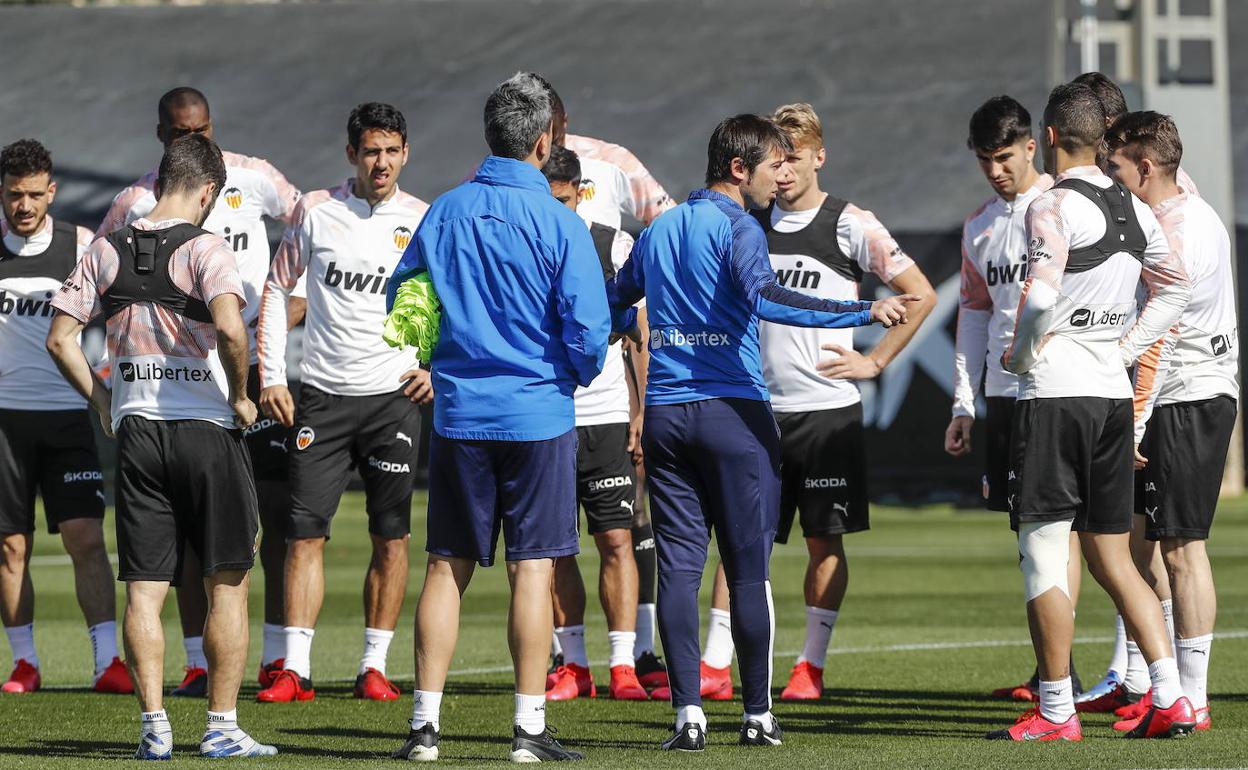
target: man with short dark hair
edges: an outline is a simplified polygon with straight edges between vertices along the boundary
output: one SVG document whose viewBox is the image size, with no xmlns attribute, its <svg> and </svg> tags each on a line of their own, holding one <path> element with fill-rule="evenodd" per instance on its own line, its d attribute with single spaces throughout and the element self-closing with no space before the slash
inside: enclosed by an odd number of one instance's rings
<svg viewBox="0 0 1248 770">
<path fill-rule="evenodd" d="M 477 565 L 491 566 L 501 531 L 512 594 L 507 633 L 515 671 L 515 705 L 510 758 L 517 762 L 582 759 L 555 740 L 545 722 L 546 663 L 552 632 L 551 584 L 554 559 L 577 554 L 575 387 L 590 385 L 602 369 L 610 327 L 601 267 L 588 230 L 578 216 L 554 199 L 540 171 L 551 155 L 551 107 L 548 93 L 537 75 L 520 72 L 497 87 L 485 102 L 485 138 L 491 151 L 472 179 L 437 198 L 389 282 L 389 305 L 404 282 L 427 273 L 441 302 L 440 338 L 432 353 L 434 423 L 429 452 L 428 564 L 415 620 L 416 684 L 410 734 L 394 757 L 420 761 L 437 759 L 442 697 L 458 634 L 461 598 Z"/>
<path fill-rule="evenodd" d="M 418 368 L 413 353 L 392 349 L 382 339 L 386 279 L 429 206 L 398 188 L 398 179 L 409 153 L 405 117 L 392 105 L 366 102 L 352 110 L 347 122 L 346 156 L 356 174 L 336 188 L 311 192 L 300 200 L 265 284 L 257 336 L 262 389 L 259 401 L 266 414 L 289 429 L 291 507 L 285 530 L 288 540 L 285 568 L 285 662 L 271 685 L 256 694 L 260 702 L 309 701 L 315 696 L 311 675 L 311 646 L 324 592 L 323 556 L 332 520 L 353 467 L 363 476 L 373 553 L 364 582 L 364 646 L 353 694 L 359 699 L 396 700 L 399 690 L 386 678 L 386 659 L 406 591 L 411 500 L 419 436 L 419 411 L 410 404 L 428 401 L 428 373 Z M 307 306 L 301 390 L 297 407 L 286 381 L 287 296 L 306 275 Z"/>
<path fill-rule="evenodd" d="M 228 178 L 203 228 L 224 238 L 234 252 L 244 286 L 246 305 L 243 312 L 250 343 L 249 398 L 259 401 L 258 353 L 255 342 L 261 295 L 271 262 L 265 217 L 289 223 L 300 194 L 284 175 L 265 160 L 230 152 L 222 152 Z M 285 430 L 275 419 L 263 416 L 245 432 L 256 484 L 263 533 L 258 554 L 265 573 L 263 644 L 258 679 L 261 686 L 269 686 L 284 657 L 284 637 L 282 629 L 282 572 L 286 545 L 283 524 L 290 507 Z M 198 581 L 187 579 L 176 592 L 187 658 L 184 680 L 171 694 L 178 696 L 204 697 L 207 681 L 202 635 L 207 599 Z M 167 91 L 158 101 L 157 139 L 165 146 L 183 135 L 198 134 L 213 139 L 213 126 L 207 99 L 199 90 L 184 86 Z M 154 170 L 117 194 L 95 237 L 104 236 L 148 214 L 156 204 L 154 189 L 157 174 Z M 189 577 L 197 575 L 199 567 L 191 557 L 184 565 Z"/>
<path fill-rule="evenodd" d="M 1191 286 L 1150 209 L 1097 169 L 1096 157 L 1104 136 L 1104 114 L 1092 89 L 1078 83 L 1055 87 L 1045 108 L 1043 147 L 1047 169 L 1058 174 L 1055 186 L 1033 201 L 1026 214 L 1030 270 L 1022 292 L 1012 342 L 1003 357 L 1004 367 L 1021 378 L 1011 439 L 1010 522 L 1017 531 L 1029 621 L 1039 669 L 1039 708 L 1028 712 L 1012 727 L 987 734 L 995 740 L 1082 740 L 1068 668 L 1075 620 L 1067 582 L 1070 531 L 1078 532 L 1089 570 L 1112 598 L 1149 663 L 1154 705 L 1139 729 L 1127 734 L 1133 739 L 1184 734 L 1195 726 L 1191 703 L 1182 694 L 1177 667 L 1158 603 L 1132 563 L 1129 548 L 1134 447 L 1132 389 L 1125 369 L 1171 328 L 1188 300 Z M 1135 296 L 1142 281 L 1150 297 L 1136 315 Z"/>
<path fill-rule="evenodd" d="M 1030 203 L 1053 185 L 1052 177 L 1037 172 L 1034 163 L 1036 142 L 1032 134 L 1030 113 L 1016 100 L 1005 95 L 990 98 L 971 115 L 967 146 L 974 154 L 980 169 L 995 194 L 968 217 L 963 226 L 961 285 L 955 349 L 953 414 L 945 435 L 945 450 L 954 457 L 969 455 L 977 400 L 982 382 L 986 404 L 983 493 L 988 510 L 1007 512 L 1010 435 L 1018 387 L 1017 376 L 1001 367 L 1001 356 L 1011 341 L 1022 286 L 1027 276 L 1025 216 Z M 1033 702 L 1038 685 L 1038 670 L 1025 683 L 992 691 L 993 696 Z M 1077 535 L 1072 534 L 1068 581 L 1072 602 L 1077 600 L 1082 573 Z M 1076 693 L 1081 689 L 1072 661 L 1072 679 Z"/>
<path fill-rule="evenodd" d="M 274 747 L 259 744 L 238 727 L 235 706 L 248 651 L 247 592 L 258 527 L 256 494 L 242 432 L 256 421 L 256 407 L 246 394 L 248 337 L 241 313 L 245 294 L 232 252 L 224 240 L 201 229 L 227 179 L 221 152 L 205 135 L 190 135 L 171 141 L 159 166 L 155 189 L 159 201 L 147 216 L 95 242 L 52 301 L 56 311 L 46 346 L 66 378 L 102 414 L 111 414 L 109 430 L 118 436 L 118 579 L 128 584 L 124 636 L 129 665 L 143 714 L 138 759 L 169 759 L 173 751 L 172 729 L 162 703 L 164 644 L 160 613 L 170 585 L 180 582 L 186 549 L 196 553 L 209 603 L 204 633 L 208 670 L 208 720 L 199 751 L 205 757 L 258 756 L 278 753 Z M 113 366 L 112 391 L 92 372 L 77 341 L 84 324 L 102 313 L 105 317 L 108 346 Z"/>
<path fill-rule="evenodd" d="M 0 219 L 0 539 L 4 553 L 0 561 L 0 614 L 12 652 L 14 669 L 0 692 L 21 693 L 37 691 L 41 684 L 40 663 L 34 644 L 34 591 L 29 568 L 35 524 L 35 494 L 40 493 L 50 535 L 59 533 L 73 564 L 76 595 L 85 618 L 95 657 L 93 691 L 130 694 L 133 685 L 117 654 L 114 587 L 103 536 L 104 491 L 89 410 L 80 395 L 66 382 L 48 356 L 44 343 L 51 323 L 50 299 L 90 245 L 91 233 L 88 229 L 55 220 L 47 213 L 57 191 L 50 152 L 34 139 L 22 139 L 0 149 L 0 193 L 4 219 Z"/>
<path fill-rule="evenodd" d="M 638 574 L 631 533 L 636 496 L 636 476 L 629 450 L 629 424 L 640 407 L 630 381 L 644 381 L 644 372 L 637 372 L 637 356 L 625 357 L 622 340 L 610 345 L 602 372 L 589 386 L 577 388 L 574 399 L 577 437 L 577 495 L 600 556 L 599 595 L 607 621 L 609 646 L 610 697 L 619 700 L 647 700 L 649 695 L 637 678 L 634 653 Z M 565 700 L 596 695 L 585 647 L 585 587 L 575 556 L 556 559 L 553 586 L 555 632 L 564 661 L 547 680 L 547 700 Z M 583 196 L 580 161 L 573 151 L 556 145 L 542 171 L 555 198 L 574 212 Z M 624 231 L 586 220 L 605 280 L 609 280 L 626 261 L 633 246 L 633 238 Z"/>
<path fill-rule="evenodd" d="M 698 593 L 713 528 L 729 584 L 733 633 L 739 655 L 745 710 L 739 741 L 746 746 L 772 746 L 781 743 L 781 729 L 771 713 L 770 676 L 774 629 L 768 564 L 779 516 L 779 438 L 760 361 L 758 319 L 794 325 L 831 328 L 866 325 L 877 319 L 888 325 L 905 320 L 908 295 L 874 302 L 845 302 L 815 298 L 784 288 L 770 265 L 764 230 L 746 210 L 767 208 L 776 197 L 778 178 L 788 179 L 787 155 L 792 148 L 788 135 L 770 119 L 741 114 L 718 124 L 709 141 L 706 188 L 692 192 L 688 201 L 657 220 L 641 234 L 630 259 L 607 287 L 611 303 L 618 314 L 648 296 L 651 358 L 647 387 L 643 445 L 659 562 L 659 626 L 668 660 L 671 702 L 676 709 L 676 732 L 661 745 L 666 750 L 701 751 L 705 746 L 706 717 L 702 710 L 699 682 Z M 616 316 L 616 329 L 628 328 L 626 319 Z"/>
<path fill-rule="evenodd" d="M 1181 684 L 1195 711 L 1197 731 L 1211 728 L 1206 688 L 1216 606 L 1213 577 L 1205 546 L 1214 516 L 1235 421 L 1240 387 L 1236 306 L 1229 236 L 1217 214 L 1205 201 L 1184 189 L 1175 178 L 1184 149 L 1173 119 L 1155 112 L 1124 113 L 1110 128 L 1107 144 L 1109 172 L 1152 209 L 1192 283 L 1192 295 L 1173 334 L 1155 344 L 1138 361 L 1135 386 L 1136 432 L 1142 484 L 1137 485 L 1137 529 L 1142 527 L 1149 542 L 1160 543 L 1170 590 L 1157 598 L 1173 600 L 1175 646 Z M 1146 696 L 1123 712 L 1114 729 L 1132 731 L 1147 714 L 1150 698 Z"/>
</svg>

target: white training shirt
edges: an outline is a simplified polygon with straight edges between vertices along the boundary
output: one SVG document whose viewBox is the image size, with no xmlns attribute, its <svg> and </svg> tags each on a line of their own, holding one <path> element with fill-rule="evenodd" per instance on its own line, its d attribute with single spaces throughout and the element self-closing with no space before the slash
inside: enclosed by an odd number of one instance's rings
<svg viewBox="0 0 1248 770">
<path fill-rule="evenodd" d="M 565 138 L 565 147 L 576 153 L 580 161 L 582 178 L 580 188 L 582 198 L 577 210 L 583 218 L 621 230 L 623 212 L 627 214 L 647 226 L 660 214 L 673 207 L 675 203 L 634 154 L 621 146 L 593 138 L 569 134 Z"/>
<path fill-rule="evenodd" d="M 300 193 L 278 170 L 265 160 L 230 152 L 223 152 L 228 179 L 202 228 L 223 238 L 233 249 L 243 283 L 247 305 L 242 317 L 247 325 L 252 364 L 257 362 L 255 338 L 260 306 L 260 297 L 269 271 L 271 255 L 264 217 L 279 219 L 289 225 Z M 116 195 L 108 213 L 96 233 L 96 238 L 100 238 L 147 215 L 157 203 L 153 190 L 158 172 L 152 171 Z"/>
<path fill-rule="evenodd" d="M 1185 191 L 1153 208 L 1173 250 L 1182 262 L 1191 284 L 1191 297 L 1178 322 L 1178 332 L 1160 375 L 1161 379 L 1155 402 L 1162 405 L 1199 401 L 1225 395 L 1238 400 L 1240 392 L 1237 319 L 1229 235 L 1217 214 L 1206 201 Z M 1140 374 L 1137 378 L 1137 398 L 1143 395 L 1140 385 L 1147 385 L 1147 355 L 1140 360 Z"/>
<path fill-rule="evenodd" d="M 1106 233 L 1106 220 L 1097 205 L 1076 190 L 1054 188 L 1038 196 L 1025 215 L 1029 242 L 1029 274 L 1023 289 L 1014 337 L 1006 356 L 1006 368 L 1020 375 L 1018 399 L 1069 397 L 1132 398 L 1133 390 L 1126 368 L 1174 325 L 1188 299 L 1190 286 L 1151 209 L 1133 196 L 1128 196 L 1147 242 L 1141 261 L 1124 251 L 1083 272 L 1065 273 L 1069 251 L 1096 244 Z M 1083 179 L 1103 190 L 1112 187 L 1112 181 L 1094 166 L 1075 167 L 1059 177 L 1057 183 L 1068 177 Z M 1148 291 L 1148 301 L 1136 314 L 1136 290 L 1142 279 Z M 1136 322 L 1127 329 L 1133 314 Z"/>
<path fill-rule="evenodd" d="M 1044 173 L 1026 190 L 1010 201 L 995 195 L 976 210 L 964 223 L 961 244 L 961 287 L 956 331 L 953 415 L 974 417 L 976 396 L 982 382 L 987 397 L 1017 397 L 1017 376 L 1005 370 L 1000 359 L 1012 339 L 1019 300 L 1027 275 L 1028 245 L 1024 216 L 1032 201 L 1053 185 L 1052 177 Z"/>
<path fill-rule="evenodd" d="M 403 350 L 390 347 L 382 338 L 386 307 L 386 285 L 429 205 L 398 189 L 374 208 L 353 193 L 353 179 L 335 188 L 308 193 L 299 201 L 291 227 L 286 232 L 265 285 L 258 334 L 261 386 L 286 385 L 287 298 L 305 272 L 307 300 L 301 381 L 327 393 L 344 396 L 379 395 L 400 389 L 400 375 L 417 365 L 414 347 Z"/>
<path fill-rule="evenodd" d="M 861 396 L 853 381 L 828 379 L 818 372 L 816 364 L 821 360 L 836 358 L 837 354 L 820 349 L 826 344 L 835 344 L 847 349 L 853 348 L 853 329 L 806 328 L 759 321 L 759 334 L 763 372 L 774 412 L 806 412 L 840 408 L 860 402 Z M 873 273 L 886 283 L 914 264 L 872 212 L 847 203 L 837 222 L 837 241 L 841 252 L 856 262 L 863 271 Z M 859 300 L 859 285 L 809 255 L 770 253 L 770 261 L 780 283 L 787 288 L 819 298 L 846 301 Z M 810 224 L 821 209 L 788 212 L 775 205 L 771 212 L 772 227 L 779 233 L 797 232 Z"/>
<path fill-rule="evenodd" d="M 629 422 L 630 414 L 629 386 L 625 364 L 622 340 L 608 346 L 602 371 L 587 387 L 577 387 L 574 395 L 575 423 L 576 427 L 623 423 Z M 617 228 L 611 250 L 611 258 L 615 271 L 621 269 L 630 255 L 634 240 L 628 233 Z"/>
<path fill-rule="evenodd" d="M 83 409 L 87 403 L 62 375 L 46 349 L 46 341 L 53 315 L 51 301 L 63 281 L 47 276 L 0 278 L 0 409 L 43 411 Z M 0 236 L 8 250 L 22 259 L 37 260 L 51 245 L 54 233 L 52 216 L 46 216 L 44 227 L 27 239 L 10 231 L 7 221 L 0 217 Z M 79 261 L 90 245 L 93 236 L 88 228 L 77 227 L 77 256 Z"/>
</svg>

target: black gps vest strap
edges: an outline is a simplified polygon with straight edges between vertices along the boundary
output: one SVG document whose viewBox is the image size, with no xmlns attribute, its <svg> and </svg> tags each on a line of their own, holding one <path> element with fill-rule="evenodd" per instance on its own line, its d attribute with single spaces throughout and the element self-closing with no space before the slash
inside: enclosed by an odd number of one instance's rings
<svg viewBox="0 0 1248 770">
<path fill-rule="evenodd" d="M 859 282 L 863 279 L 863 271 L 859 264 L 841 250 L 837 236 L 839 219 L 848 203 L 844 200 L 828 195 L 814 218 L 807 226 L 796 232 L 784 233 L 775 230 L 772 225 L 772 206 L 765 210 L 752 212 L 765 231 L 770 253 L 802 255 L 820 262 L 850 281 Z"/>
<path fill-rule="evenodd" d="M 35 256 L 19 256 L 8 249 L 0 238 L 0 279 L 44 277 L 63 282 L 75 268 L 78 258 L 76 226 L 69 223 L 53 220 L 53 233 L 51 242 L 44 252 Z"/>
<path fill-rule="evenodd" d="M 1115 182 L 1110 188 L 1101 188 L 1082 179 L 1068 178 L 1058 183 L 1054 187 L 1069 189 L 1081 194 L 1093 202 L 1101 210 L 1106 222 L 1106 233 L 1097 243 L 1069 251 L 1065 273 L 1079 273 L 1097 267 L 1116 253 L 1127 252 L 1141 262 L 1147 245 L 1147 240 L 1135 212 L 1131 194 L 1121 183 Z"/>
<path fill-rule="evenodd" d="M 605 281 L 610 280 L 616 275 L 612 252 L 617 230 L 608 226 L 597 223 L 591 223 L 590 228 L 592 239 L 601 264 Z"/>
<path fill-rule="evenodd" d="M 160 230 L 141 230 L 129 225 L 105 236 L 117 251 L 120 263 L 117 278 L 101 296 L 105 318 L 110 318 L 128 306 L 141 302 L 149 302 L 160 305 L 190 320 L 211 323 L 212 318 L 207 306 L 202 300 L 191 297 L 176 286 L 169 275 L 169 261 L 178 248 L 206 231 L 188 223 L 182 223 Z"/>
</svg>

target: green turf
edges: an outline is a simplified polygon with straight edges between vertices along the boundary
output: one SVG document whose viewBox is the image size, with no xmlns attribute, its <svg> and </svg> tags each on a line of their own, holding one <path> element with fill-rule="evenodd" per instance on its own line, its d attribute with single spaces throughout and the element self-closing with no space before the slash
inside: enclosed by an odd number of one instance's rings
<svg viewBox="0 0 1248 770">
<path fill-rule="evenodd" d="M 705 755 L 665 755 L 655 749 L 670 727 L 670 708 L 664 703 L 615 703 L 605 699 L 552 705 L 548 716 L 568 744 L 586 752 L 592 765 L 604 767 L 886 767 L 1135 768 L 1243 766 L 1248 760 L 1248 638 L 1248 590 L 1248 499 L 1223 504 L 1212 541 L 1220 598 L 1219 629 L 1233 636 L 1217 641 L 1212 658 L 1214 730 L 1182 741 L 1125 742 L 1112 733 L 1108 716 L 1086 716 L 1083 744 L 988 744 L 979 739 L 985 731 L 1010 724 L 1020 707 L 986 699 L 983 692 L 1024 679 L 1032 669 L 1012 537 L 999 516 L 946 509 L 874 509 L 875 530 L 848 538 L 852 579 L 828 665 L 829 696 L 816 704 L 775 706 L 787 736 L 781 748 L 744 750 L 735 746 L 740 703 L 709 703 L 710 745 Z M 391 671 L 406 693 L 397 704 L 353 701 L 349 689 L 362 645 L 360 591 L 368 545 L 360 495 L 349 495 L 339 513 L 327 554 L 327 595 L 312 655 L 318 698 L 311 704 L 256 705 L 250 680 L 239 708 L 242 725 L 284 752 L 277 758 L 234 762 L 275 767 L 399 767 L 383 757 L 401 742 L 410 712 L 412 611 L 423 573 L 419 536 L 414 545 L 409 598 L 391 652 Z M 138 711 L 132 698 L 89 694 L 80 688 L 90 674 L 90 649 L 72 593 L 72 573 L 56 539 L 40 534 L 36 547 L 37 637 L 48 689 L 35 695 L 0 697 L 0 768 L 116 767 L 127 763 L 137 739 Z M 505 637 L 505 576 L 501 567 L 479 571 L 466 600 L 459 648 L 443 711 L 442 764 L 478 765 L 506 759 L 512 698 Z M 800 590 L 805 552 L 798 542 L 777 549 L 773 564 L 778 633 L 775 686 L 781 687 L 805 629 Z M 1095 680 L 1108 660 L 1113 615 L 1105 596 L 1088 580 L 1078 620 L 1077 662 L 1086 679 Z M 174 766 L 206 763 L 192 756 L 202 727 L 203 701 L 167 701 L 181 757 Z M 172 601 L 166 613 L 168 680 L 181 672 L 180 640 Z M 599 665 L 606 655 L 606 631 L 600 612 L 590 612 L 588 637 L 591 657 Z M 259 615 L 253 612 L 251 677 L 259 647 Z M 257 609 L 261 580 L 257 574 L 252 606 Z M 905 647 L 944 643 L 945 650 Z M 585 566 L 592 575 L 594 557 L 587 553 Z M 600 683 L 607 671 L 596 665 Z"/>
</svg>

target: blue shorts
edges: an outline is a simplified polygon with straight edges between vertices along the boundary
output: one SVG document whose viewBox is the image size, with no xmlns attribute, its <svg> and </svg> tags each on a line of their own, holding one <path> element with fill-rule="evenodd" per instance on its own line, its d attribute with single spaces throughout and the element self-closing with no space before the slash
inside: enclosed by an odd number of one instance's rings
<svg viewBox="0 0 1248 770">
<path fill-rule="evenodd" d="M 701 573 L 706 562 L 710 533 L 713 529 L 730 583 L 765 581 L 769 575 L 768 564 L 779 521 L 780 489 L 780 434 L 768 401 L 719 398 L 685 403 L 647 406 L 642 437 L 650 505 L 660 573 L 678 571 Z"/>
<path fill-rule="evenodd" d="M 576 489 L 577 469 L 577 434 L 575 430 L 545 441 L 502 441 L 449 439 L 433 431 L 429 451 L 429 492 L 426 551 L 437 555 L 475 560 L 483 566 L 491 566 L 500 530 L 504 538 L 506 562 L 574 555 L 579 552 L 578 517 Z"/>
</svg>

